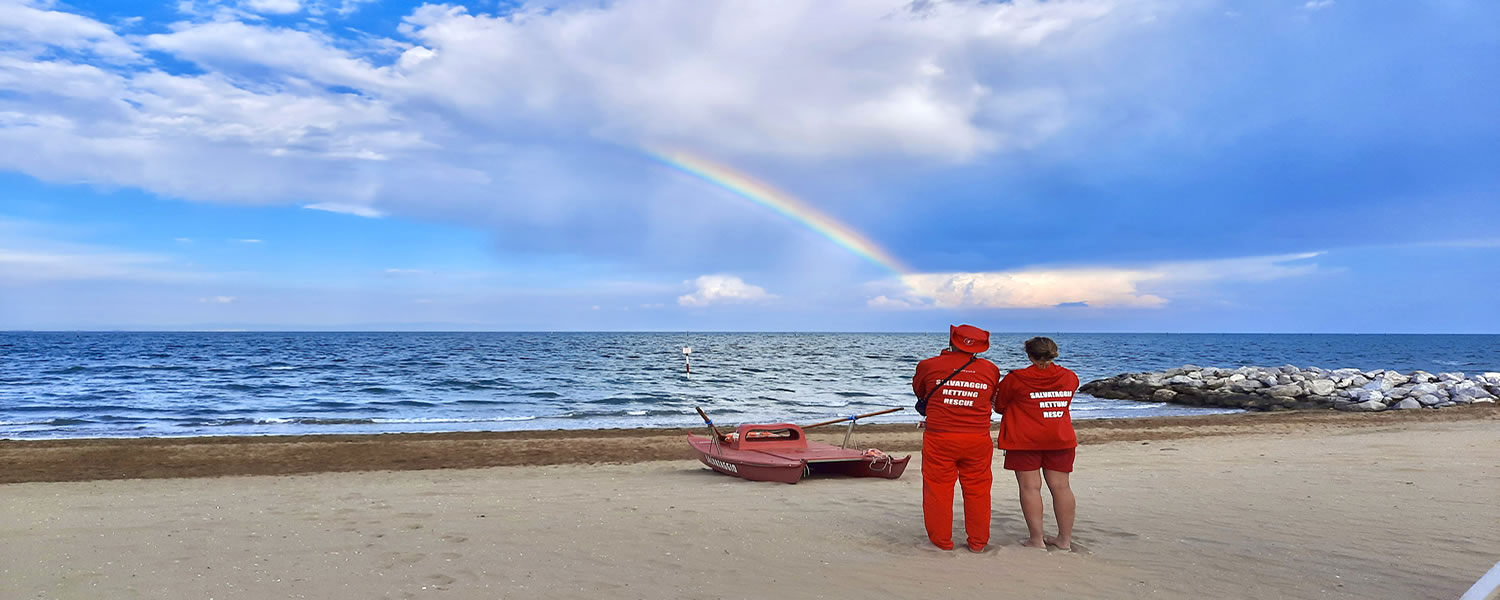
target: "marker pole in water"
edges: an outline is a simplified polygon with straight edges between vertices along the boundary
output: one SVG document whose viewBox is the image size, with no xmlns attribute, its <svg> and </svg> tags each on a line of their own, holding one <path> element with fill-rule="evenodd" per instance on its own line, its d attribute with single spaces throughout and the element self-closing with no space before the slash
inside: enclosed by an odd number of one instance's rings
<svg viewBox="0 0 1500 600">
<path fill-rule="evenodd" d="M 685 369 L 686 373 L 690 374 L 691 372 L 690 356 L 692 351 L 692 347 L 683 347 L 682 352 L 684 356 L 685 365 Z"/>
</svg>

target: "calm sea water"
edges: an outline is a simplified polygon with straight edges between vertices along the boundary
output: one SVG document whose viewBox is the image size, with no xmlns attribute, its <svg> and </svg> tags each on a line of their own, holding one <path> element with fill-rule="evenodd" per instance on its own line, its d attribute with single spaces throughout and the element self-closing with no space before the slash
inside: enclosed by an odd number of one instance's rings
<svg viewBox="0 0 1500 600">
<path fill-rule="evenodd" d="M 911 404 L 910 379 L 915 362 L 937 352 L 947 341 L 941 334 L 659 333 L 39 333 L 0 333 L 0 437 L 12 439 L 652 427 L 700 425 L 692 407 L 701 405 L 720 423 L 790 420 L 804 422 Z M 1157 370 L 1190 363 L 1202 366 L 1283 365 L 1441 371 L 1500 371 L 1500 335 L 1230 335 L 1054 334 L 1064 354 L 1058 361 L 1078 372 L 1084 381 L 1128 371 Z M 1080 395 L 1073 407 L 1075 418 L 1112 418 L 1213 412 L 1168 405 L 1105 400 Z M 1018 347 L 1026 335 L 996 335 L 988 356 L 1004 369 L 1025 365 Z M 681 348 L 692 346 L 692 375 L 684 373 Z M 911 410 L 876 422 L 915 421 Z"/>
</svg>

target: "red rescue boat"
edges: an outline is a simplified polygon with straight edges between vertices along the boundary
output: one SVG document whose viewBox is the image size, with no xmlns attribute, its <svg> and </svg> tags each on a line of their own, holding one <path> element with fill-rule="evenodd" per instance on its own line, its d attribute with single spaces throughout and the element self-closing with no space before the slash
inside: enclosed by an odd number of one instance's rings
<svg viewBox="0 0 1500 600">
<path fill-rule="evenodd" d="M 688 434 L 688 442 L 698 454 L 701 462 L 716 471 L 754 481 L 774 481 L 795 484 L 808 474 L 832 474 L 857 477 L 877 477 L 896 480 L 903 472 L 911 456 L 896 458 L 874 449 L 861 451 L 808 440 L 803 427 L 789 423 L 739 425 L 734 433 L 722 436 L 704 414 L 713 432 L 713 438 Z M 848 420 L 852 424 L 859 416 L 808 426 L 811 427 Z"/>
</svg>

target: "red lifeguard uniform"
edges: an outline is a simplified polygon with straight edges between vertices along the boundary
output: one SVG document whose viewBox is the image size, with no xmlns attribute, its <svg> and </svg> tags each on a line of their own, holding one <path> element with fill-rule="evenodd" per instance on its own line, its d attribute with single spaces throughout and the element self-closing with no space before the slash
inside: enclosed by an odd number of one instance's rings
<svg viewBox="0 0 1500 600">
<path fill-rule="evenodd" d="M 1054 363 L 1044 369 L 1035 365 L 1012 371 L 1001 381 L 994 409 L 1002 415 L 996 447 L 1006 451 L 1004 468 L 1015 471 L 1030 471 L 1041 469 L 1068 472 L 1073 470 L 1075 449 L 1078 445 L 1076 434 L 1071 422 L 1071 402 L 1080 382 L 1076 374 Z"/>
<path fill-rule="evenodd" d="M 999 369 L 988 360 L 973 355 L 988 349 L 988 332 L 969 325 L 950 327 L 950 342 L 954 350 L 944 350 L 939 356 L 920 361 L 913 379 L 913 390 L 918 399 L 918 410 L 926 417 L 922 453 L 923 501 L 924 522 L 930 541 L 943 550 L 952 550 L 953 499 L 955 480 L 963 487 L 964 519 L 968 547 L 977 553 L 987 545 L 990 530 L 993 442 L 989 434 L 995 393 L 1000 381 Z"/>
</svg>

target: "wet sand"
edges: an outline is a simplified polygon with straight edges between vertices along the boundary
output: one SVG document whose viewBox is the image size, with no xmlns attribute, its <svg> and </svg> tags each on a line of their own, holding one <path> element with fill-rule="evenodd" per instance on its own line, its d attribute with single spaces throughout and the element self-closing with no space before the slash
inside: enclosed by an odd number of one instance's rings
<svg viewBox="0 0 1500 600">
<path fill-rule="evenodd" d="M 336 435 L 0 441 L 0 483 L 115 479 L 274 475 L 329 472 L 482 468 L 486 467 L 618 463 L 691 459 L 692 455 L 682 438 L 689 433 L 704 434 L 705 428 L 686 429 L 570 430 L 416 434 Z M 1478 421 L 1500 422 L 1500 406 L 1490 405 L 1460 409 L 1358 413 L 1306 411 L 1075 421 L 1083 445 L 1250 434 L 1396 429 L 1415 423 Z M 896 425 L 858 425 L 851 445 L 893 451 L 919 451 L 922 434 L 912 424 Z M 812 430 L 812 439 L 840 444 L 844 434 L 841 425 Z"/>
</svg>

